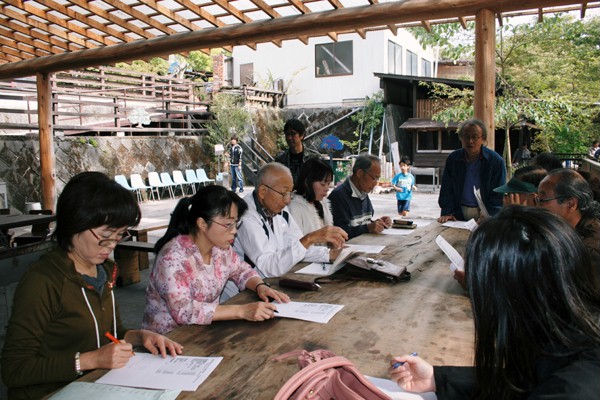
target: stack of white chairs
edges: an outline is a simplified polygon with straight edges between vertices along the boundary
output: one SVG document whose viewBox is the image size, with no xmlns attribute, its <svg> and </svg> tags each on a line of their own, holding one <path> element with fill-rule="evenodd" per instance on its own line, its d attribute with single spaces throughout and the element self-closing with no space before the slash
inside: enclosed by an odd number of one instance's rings
<svg viewBox="0 0 600 400">
<path fill-rule="evenodd" d="M 184 178 L 183 173 L 179 170 L 174 170 L 173 173 L 173 182 L 177 185 L 179 185 L 181 189 L 183 194 L 185 195 L 185 187 L 191 187 L 192 192 L 195 193 L 195 187 L 193 182 L 189 182 Z"/>
<path fill-rule="evenodd" d="M 141 202 L 144 200 L 143 192 L 147 194 L 149 190 L 152 200 L 154 200 L 154 193 L 151 187 L 146 185 L 140 174 L 130 174 L 131 187 L 136 190 L 138 201 Z"/>
<path fill-rule="evenodd" d="M 162 182 L 160 177 L 157 172 L 148 172 L 148 183 L 151 187 L 151 190 L 156 192 L 156 194 L 160 201 L 160 191 L 164 192 L 165 188 L 167 190 L 171 199 L 174 199 L 174 194 L 172 186 Z"/>
<path fill-rule="evenodd" d="M 200 183 L 204 185 L 210 184 L 214 184 L 216 180 L 212 179 L 208 178 L 208 177 L 204 169 L 200 168 L 196 170 L 196 176 Z"/>
</svg>

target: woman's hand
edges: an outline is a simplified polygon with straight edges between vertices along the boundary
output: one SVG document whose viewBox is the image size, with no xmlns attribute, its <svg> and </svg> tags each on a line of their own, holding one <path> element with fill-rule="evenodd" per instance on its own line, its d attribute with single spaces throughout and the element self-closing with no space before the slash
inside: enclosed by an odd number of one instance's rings
<svg viewBox="0 0 600 400">
<path fill-rule="evenodd" d="M 525 205 L 526 203 L 526 197 L 525 195 L 523 201 L 519 193 L 505 193 L 503 197 L 503 206 L 514 205 Z"/>
<path fill-rule="evenodd" d="M 287 303 L 291 301 L 288 295 L 282 292 L 276 290 L 266 285 L 261 285 L 259 284 L 256 288 L 256 292 L 258 297 L 265 302 L 270 302 L 269 297 L 273 300 L 282 303 Z"/>
<path fill-rule="evenodd" d="M 238 306 L 240 311 L 239 318 L 250 321 L 262 321 L 270 319 L 274 317 L 276 311 L 276 307 L 273 303 L 265 302 L 256 302 Z"/>
<path fill-rule="evenodd" d="M 160 334 L 146 330 L 139 330 L 138 332 L 140 344 L 154 355 L 160 354 L 164 359 L 169 354 L 174 357 L 181 354 L 183 350 L 183 346 L 176 342 Z"/>
<path fill-rule="evenodd" d="M 121 340 L 121 344 L 109 343 L 93 351 L 80 354 L 80 364 L 82 370 L 90 370 L 98 368 L 107 369 L 123 368 L 133 355 L 133 348 L 131 344 Z"/>
<path fill-rule="evenodd" d="M 393 358 L 389 370 L 391 380 L 395 381 L 402 389 L 412 392 L 423 392 L 436 391 L 433 366 L 417 356 L 406 355 Z M 393 368 L 393 364 L 399 362 L 403 362 L 403 365 Z"/>
</svg>

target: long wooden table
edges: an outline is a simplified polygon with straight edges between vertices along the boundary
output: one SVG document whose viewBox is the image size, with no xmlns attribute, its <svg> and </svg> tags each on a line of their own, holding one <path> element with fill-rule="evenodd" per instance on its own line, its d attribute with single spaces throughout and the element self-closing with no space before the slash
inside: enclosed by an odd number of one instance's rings
<svg viewBox="0 0 600 400">
<path fill-rule="evenodd" d="M 0 216 L 0 230 L 5 229 L 9 229 L 17 227 L 30 226 L 30 225 L 53 222 L 57 219 L 55 215 L 28 214 L 21 214 L 19 215 L 10 215 Z"/>
<path fill-rule="evenodd" d="M 363 374 L 387 378 L 387 369 L 392 356 L 416 351 L 421 356 L 435 365 L 473 365 L 473 333 L 471 309 L 467 295 L 453 279 L 448 260 L 435 244 L 435 237 L 440 233 L 461 252 L 470 232 L 461 229 L 445 228 L 433 220 L 429 226 L 418 228 L 408 236 L 366 235 L 353 239 L 351 243 L 387 245 L 380 257 L 394 263 L 407 266 L 412 275 L 411 281 L 397 284 L 349 281 L 326 284 L 317 292 L 285 291 L 296 301 L 343 304 L 344 308 L 326 324 L 315 323 L 283 318 L 257 323 L 242 321 L 216 322 L 209 326 L 187 326 L 176 329 L 168 335 L 185 346 L 184 354 L 196 356 L 222 356 L 224 360 L 196 392 L 182 392 L 179 399 L 272 399 L 283 384 L 299 369 L 295 358 L 278 362 L 272 361 L 273 357 L 295 349 L 328 349 L 353 361 Z M 230 300 L 227 304 L 241 304 L 256 300 L 254 293 L 244 292 Z M 84 380 L 96 380 L 102 372 L 96 370 Z M 290 273 L 288 277 L 307 280 L 313 277 Z M 269 279 L 275 287 L 278 279 Z"/>
</svg>

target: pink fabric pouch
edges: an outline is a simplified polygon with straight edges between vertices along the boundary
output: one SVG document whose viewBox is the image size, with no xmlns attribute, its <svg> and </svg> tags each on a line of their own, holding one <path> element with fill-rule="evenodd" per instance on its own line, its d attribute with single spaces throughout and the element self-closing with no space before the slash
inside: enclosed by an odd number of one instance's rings
<svg viewBox="0 0 600 400">
<path fill-rule="evenodd" d="M 303 350 L 296 350 L 274 358 L 278 361 L 293 356 L 297 356 L 301 370 L 292 376 L 277 393 L 274 400 L 298 400 L 302 399 L 323 400 L 390 400 L 390 398 L 375 386 L 346 358 L 337 356 L 328 350 L 317 350 L 310 352 Z"/>
</svg>

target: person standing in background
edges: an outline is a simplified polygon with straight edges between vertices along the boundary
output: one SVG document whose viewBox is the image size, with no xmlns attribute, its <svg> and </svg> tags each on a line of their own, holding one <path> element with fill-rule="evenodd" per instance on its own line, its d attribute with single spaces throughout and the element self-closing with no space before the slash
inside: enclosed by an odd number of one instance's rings
<svg viewBox="0 0 600 400">
<path fill-rule="evenodd" d="M 284 134 L 288 149 L 282 152 L 275 157 L 275 161 L 288 167 L 292 175 L 293 181 L 295 183 L 297 179 L 300 169 L 305 160 L 310 157 L 319 156 L 319 154 L 311 150 L 304 147 L 303 142 L 305 135 L 306 129 L 303 123 L 297 119 L 294 118 L 287 120 L 284 126 Z"/>
<path fill-rule="evenodd" d="M 230 157 L 231 177 L 232 181 L 231 185 L 231 189 L 235 194 L 236 190 L 236 187 L 239 187 L 239 192 L 242 193 L 243 191 L 242 163 L 242 158 L 243 150 L 241 146 L 237 143 L 237 137 L 233 136 L 231 139 Z"/>
</svg>

